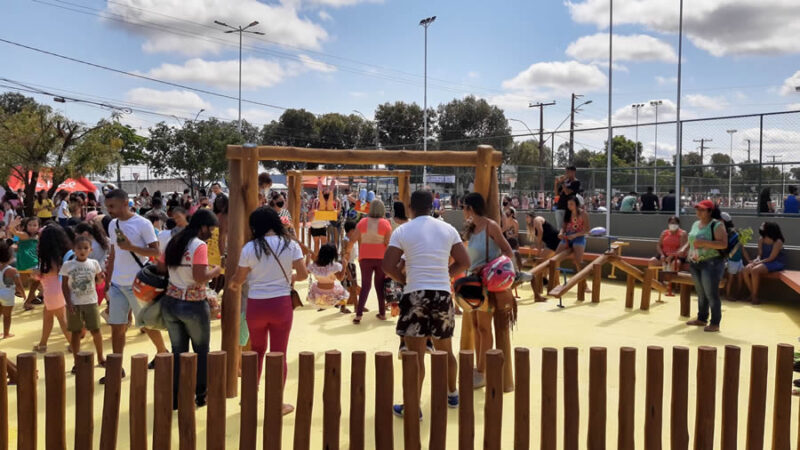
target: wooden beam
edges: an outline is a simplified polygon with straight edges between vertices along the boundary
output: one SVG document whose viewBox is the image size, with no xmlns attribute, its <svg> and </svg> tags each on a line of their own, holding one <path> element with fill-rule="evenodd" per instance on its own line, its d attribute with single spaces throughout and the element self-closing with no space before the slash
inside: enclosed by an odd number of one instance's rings
<svg viewBox="0 0 800 450">
<path fill-rule="evenodd" d="M 236 397 L 238 389 L 240 320 L 241 306 L 240 289 L 235 290 L 228 286 L 223 292 L 222 311 L 222 350 L 227 353 L 226 384 L 226 393 L 228 398 Z M 248 220 L 248 214 L 245 208 L 245 201 L 242 189 L 242 159 L 230 159 L 229 164 L 229 186 L 230 192 L 229 203 L 228 252 L 226 259 L 226 272 L 230 278 L 237 270 L 241 248 L 244 243 L 244 229 L 240 224 Z"/>
<path fill-rule="evenodd" d="M 287 171 L 287 176 L 295 175 L 321 177 L 325 176 L 338 177 L 388 177 L 401 178 L 411 172 L 407 170 L 382 170 L 376 169 L 348 170 L 333 170 L 321 169 L 319 170 L 293 170 Z"/>
<path fill-rule="evenodd" d="M 589 275 L 593 273 L 594 266 L 598 265 L 602 265 L 606 263 L 609 257 L 608 255 L 604 254 L 586 266 L 573 276 L 570 279 L 566 284 L 557 286 L 547 294 L 554 297 L 561 297 L 573 287 L 580 282 L 585 280 Z"/>
</svg>

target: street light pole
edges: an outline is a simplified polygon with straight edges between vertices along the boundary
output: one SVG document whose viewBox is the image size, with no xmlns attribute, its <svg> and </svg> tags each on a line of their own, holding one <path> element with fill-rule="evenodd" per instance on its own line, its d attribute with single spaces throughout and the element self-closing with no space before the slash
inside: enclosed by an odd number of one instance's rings
<svg viewBox="0 0 800 450">
<path fill-rule="evenodd" d="M 592 100 L 589 100 L 575 107 L 575 100 L 584 96 L 573 93 L 571 97 L 570 127 L 569 155 L 568 158 L 570 164 L 572 164 L 574 159 L 574 137 L 575 119 L 574 121 L 575 114 L 579 112 L 581 107 L 586 105 L 592 103 Z"/>
<path fill-rule="evenodd" d="M 249 30 L 249 28 L 253 27 L 259 24 L 259 21 L 254 21 L 244 27 L 240 26 L 236 27 L 231 26 L 221 21 L 215 20 L 214 23 L 224 27 L 229 28 L 229 30 L 223 32 L 226 34 L 235 33 L 239 33 L 239 62 L 238 66 L 239 70 L 238 89 L 238 131 L 241 136 L 242 130 L 241 105 L 242 66 L 242 35 L 245 33 L 249 33 L 257 35 L 266 35 L 262 32 Z"/>
<path fill-rule="evenodd" d="M 428 137 L 428 124 L 427 101 L 427 35 L 428 27 L 436 20 L 436 15 L 420 20 L 419 25 L 424 27 L 424 99 L 423 112 L 424 126 L 423 147 L 423 151 L 427 153 Z M 423 186 L 427 185 L 427 165 L 423 165 Z"/>
<path fill-rule="evenodd" d="M 733 159 L 732 155 L 733 149 L 733 136 L 738 130 L 734 129 L 730 129 L 726 131 L 730 136 L 730 140 L 729 175 L 728 198 L 728 207 L 732 207 L 732 177 Z"/>
<path fill-rule="evenodd" d="M 657 192 L 657 163 L 658 165 L 657 156 L 658 132 L 658 107 L 664 103 L 661 99 L 656 101 L 650 101 L 650 105 L 655 107 L 655 126 L 654 149 L 654 191 Z"/>
<path fill-rule="evenodd" d="M 635 156 L 634 179 L 634 191 L 639 193 L 638 189 L 639 149 L 640 144 L 639 143 L 638 133 L 639 119 L 639 109 L 645 106 L 642 102 L 637 104 L 633 104 L 632 107 L 635 111 Z"/>
</svg>

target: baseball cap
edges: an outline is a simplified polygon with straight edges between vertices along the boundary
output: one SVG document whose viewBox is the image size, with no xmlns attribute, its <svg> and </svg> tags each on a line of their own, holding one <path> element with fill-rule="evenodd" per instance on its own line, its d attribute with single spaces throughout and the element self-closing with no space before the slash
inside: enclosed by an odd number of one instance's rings
<svg viewBox="0 0 800 450">
<path fill-rule="evenodd" d="M 732 219 L 729 213 L 725 212 L 722 212 L 721 214 L 721 218 L 724 222 L 728 222 L 732 221 Z"/>
<path fill-rule="evenodd" d="M 712 201 L 707 199 L 699 202 L 695 204 L 694 208 L 697 209 L 701 209 L 712 210 L 714 209 L 714 205 Z"/>
</svg>

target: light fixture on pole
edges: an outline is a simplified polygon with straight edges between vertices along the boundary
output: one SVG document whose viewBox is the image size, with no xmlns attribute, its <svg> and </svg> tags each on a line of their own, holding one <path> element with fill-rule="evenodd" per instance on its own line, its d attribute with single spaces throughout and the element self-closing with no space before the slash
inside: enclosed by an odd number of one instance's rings
<svg viewBox="0 0 800 450">
<path fill-rule="evenodd" d="M 194 122 L 196 122 L 200 114 L 206 110 L 204 109 L 200 109 L 196 115 L 193 121 Z"/>
<path fill-rule="evenodd" d="M 577 112 L 579 112 L 581 107 L 592 103 L 592 100 L 586 101 L 576 107 L 575 104 L 575 100 L 584 96 L 573 93 L 571 97 L 570 129 L 569 152 L 568 160 L 571 165 L 573 163 L 574 155 L 574 132 L 575 124 L 574 117 Z"/>
<path fill-rule="evenodd" d="M 731 207 L 732 205 L 732 179 L 733 157 L 733 136 L 738 130 L 734 129 L 730 129 L 725 131 L 730 135 L 730 142 L 729 171 L 728 202 L 728 206 Z"/>
<path fill-rule="evenodd" d="M 658 108 L 663 104 L 662 100 L 649 101 L 650 105 L 655 107 L 655 127 L 654 150 L 654 191 L 657 192 L 657 171 L 658 163 L 657 156 L 658 134 Z"/>
<path fill-rule="evenodd" d="M 634 178 L 634 191 L 639 193 L 638 186 L 639 152 L 639 147 L 640 145 L 638 136 L 639 116 L 639 110 L 646 105 L 642 103 L 638 103 L 631 105 L 635 112 L 635 155 Z"/>
<path fill-rule="evenodd" d="M 423 116 L 424 124 L 423 147 L 423 151 L 427 152 L 428 136 L 428 124 L 427 101 L 427 35 L 428 27 L 436 20 L 436 15 L 420 20 L 419 25 L 424 27 L 424 95 Z M 427 185 L 427 165 L 423 165 L 423 186 Z"/>
<path fill-rule="evenodd" d="M 242 34 L 247 33 L 258 35 L 266 35 L 262 32 L 249 30 L 249 28 L 253 27 L 259 24 L 259 21 L 254 21 L 244 27 L 240 26 L 236 27 L 231 26 L 221 21 L 215 20 L 214 23 L 230 29 L 224 32 L 226 34 L 235 33 L 239 33 L 239 69 L 238 92 L 238 131 L 241 136 L 242 129 L 241 108 L 241 91 L 242 69 Z"/>
</svg>

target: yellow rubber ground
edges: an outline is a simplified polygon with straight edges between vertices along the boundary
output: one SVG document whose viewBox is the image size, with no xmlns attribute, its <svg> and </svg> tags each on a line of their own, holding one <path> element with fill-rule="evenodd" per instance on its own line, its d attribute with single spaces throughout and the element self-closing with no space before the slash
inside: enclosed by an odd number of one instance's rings
<svg viewBox="0 0 800 450">
<path fill-rule="evenodd" d="M 750 345 L 768 344 L 770 355 L 765 443 L 771 442 L 775 344 L 787 343 L 797 346 L 800 333 L 800 298 L 776 299 L 758 307 L 739 302 L 723 302 L 722 333 L 713 334 L 685 325 L 685 319 L 679 316 L 678 297 L 664 297 L 665 302 L 654 302 L 650 311 L 624 310 L 624 285 L 604 281 L 600 304 L 578 303 L 573 292 L 564 297 L 565 309 L 558 309 L 556 300 L 533 304 L 530 289 L 520 289 L 519 321 L 512 335 L 512 345 L 532 348 L 531 448 L 538 447 L 541 347 L 580 347 L 581 448 L 585 446 L 587 422 L 588 380 L 588 350 L 591 345 L 608 347 L 608 446 L 616 447 L 619 347 L 630 346 L 637 348 L 636 411 L 636 441 L 642 446 L 644 429 L 645 350 L 648 345 L 665 346 L 665 371 L 663 439 L 665 447 L 669 445 L 669 413 L 671 346 L 680 345 L 691 347 L 689 429 L 693 431 L 694 417 L 696 348 L 701 345 L 718 346 L 717 423 L 721 417 L 721 376 L 724 345 L 731 344 L 742 347 L 739 402 L 739 434 L 741 443 L 745 438 L 749 381 Z M 394 320 L 382 322 L 375 318 L 377 303 L 372 295 L 368 304 L 370 311 L 359 326 L 351 324 L 352 317 L 333 310 L 318 312 L 310 306 L 296 311 L 289 347 L 289 375 L 284 399 L 294 404 L 297 384 L 297 353 L 312 350 L 317 356 L 312 439 L 312 449 L 321 447 L 323 352 L 332 348 L 343 352 L 341 439 L 343 448 L 347 447 L 350 351 L 361 350 L 368 351 L 367 377 L 366 448 L 373 448 L 374 351 L 397 351 L 398 340 L 394 333 Z M 0 349 L 12 357 L 29 350 L 40 338 L 42 307 L 24 313 L 18 303 L 12 327 L 15 337 L 0 341 Z M 129 356 L 140 352 L 152 354 L 154 349 L 145 335 L 131 329 L 128 334 L 124 367 L 129 368 Z M 238 448 L 239 413 L 238 399 L 230 399 L 227 408 L 228 448 Z M 504 395 L 503 440 L 506 448 L 513 444 L 513 394 Z M 123 410 L 120 415 L 118 448 L 128 448 L 128 415 L 126 407 L 129 381 L 127 377 L 123 382 Z M 44 369 L 39 357 L 39 448 L 44 448 Z M 73 441 L 74 378 L 67 374 L 67 441 Z M 11 448 L 16 447 L 16 389 L 9 388 Z M 476 446 L 482 442 L 483 389 L 476 393 Z M 95 448 L 98 444 L 103 390 L 99 384 L 95 391 Z M 457 448 L 457 410 L 449 410 L 448 448 Z M 205 448 L 206 417 L 205 408 L 197 411 L 198 447 Z M 284 418 L 283 448 L 291 448 L 294 415 Z M 65 351 L 67 346 L 57 327 L 49 343 L 49 351 Z M 562 438 L 561 354 L 559 354 L 559 374 L 558 447 Z M 798 419 L 798 398 L 794 397 L 792 403 L 792 442 L 796 446 Z M 212 322 L 212 350 L 219 349 L 221 343 L 220 320 Z M 400 363 L 395 361 L 394 399 L 400 402 Z M 402 420 L 394 421 L 395 448 L 402 448 Z M 421 425 L 423 448 L 427 447 L 429 427 L 427 419 Z M 173 423 L 173 448 L 178 446 L 177 414 Z M 152 415 L 152 375 L 150 371 L 148 407 Z M 104 326 L 106 351 L 110 351 L 110 330 Z M 259 421 L 263 420 L 263 388 L 259 400 Z M 82 349 L 91 350 L 91 339 L 87 335 Z M 66 368 L 72 367 L 71 356 L 66 355 Z M 428 415 L 428 407 L 423 402 L 423 413 Z M 302 284 L 299 288 L 302 296 L 306 288 Z M 720 445 L 717 431 L 714 444 Z M 691 312 L 696 313 L 694 298 Z M 455 333 L 460 334 L 460 320 Z M 429 392 L 427 382 L 423 392 Z"/>
</svg>

